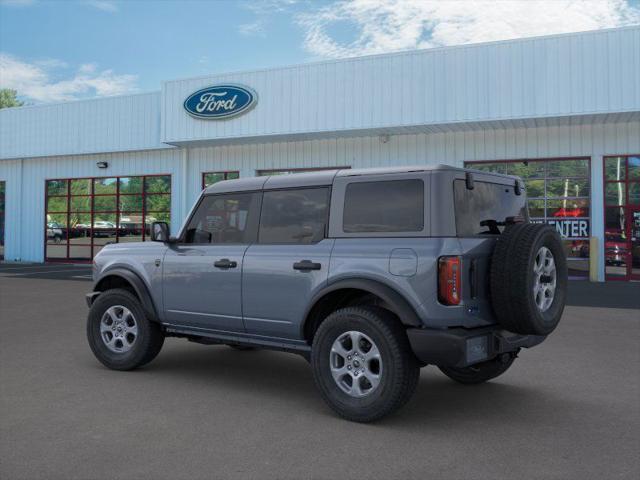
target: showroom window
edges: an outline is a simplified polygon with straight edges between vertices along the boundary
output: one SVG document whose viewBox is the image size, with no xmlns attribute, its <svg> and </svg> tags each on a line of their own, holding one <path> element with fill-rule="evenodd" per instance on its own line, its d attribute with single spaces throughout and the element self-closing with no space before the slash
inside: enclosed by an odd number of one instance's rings
<svg viewBox="0 0 640 480">
<path fill-rule="evenodd" d="M 604 250 L 605 258 L 605 271 L 607 280 L 640 280 L 640 154 L 630 156 L 613 156 L 604 158 L 604 206 L 605 228 Z"/>
<path fill-rule="evenodd" d="M 465 162 L 466 167 L 499 173 L 519 176 L 524 180 L 527 192 L 529 214 L 532 222 L 546 223 L 554 226 L 562 238 L 569 263 L 569 273 L 571 277 L 587 278 L 589 271 L 589 266 L 590 206 L 591 187 L 590 176 L 590 158 L 569 158 L 567 159 L 544 159 L 492 162 Z"/>
<path fill-rule="evenodd" d="M 257 176 L 265 176 L 284 175 L 298 173 L 312 172 L 332 170 L 345 169 L 349 169 L 352 167 L 332 167 L 310 168 L 279 169 L 259 170 L 256 171 Z"/>
<path fill-rule="evenodd" d="M 108 243 L 123 242 L 148 241 L 151 223 L 157 221 L 170 222 L 171 200 L 171 175 L 151 175 L 147 176 L 66 179 L 46 180 L 45 259 L 49 261 L 62 260 L 89 261 Z"/>
<path fill-rule="evenodd" d="M 239 178 L 239 171 L 221 171 L 219 172 L 203 172 L 202 177 L 202 187 L 203 189 L 220 181 L 226 180 L 237 179 Z"/>
<path fill-rule="evenodd" d="M 5 194 L 6 184 L 4 181 L 0 181 L 0 260 L 4 260 L 5 230 Z"/>
</svg>

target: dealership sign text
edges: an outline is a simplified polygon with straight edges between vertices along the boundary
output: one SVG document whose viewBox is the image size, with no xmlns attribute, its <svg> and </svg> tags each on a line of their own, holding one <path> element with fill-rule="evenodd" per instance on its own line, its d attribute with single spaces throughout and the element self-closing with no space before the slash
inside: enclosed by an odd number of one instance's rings
<svg viewBox="0 0 640 480">
<path fill-rule="evenodd" d="M 229 84 L 223 85 L 216 85 L 204 88 L 193 93 L 184 102 L 184 108 L 193 117 L 205 119 L 224 119 L 244 113 L 253 107 L 257 101 L 257 94 L 251 89 L 245 86 Z"/>
</svg>

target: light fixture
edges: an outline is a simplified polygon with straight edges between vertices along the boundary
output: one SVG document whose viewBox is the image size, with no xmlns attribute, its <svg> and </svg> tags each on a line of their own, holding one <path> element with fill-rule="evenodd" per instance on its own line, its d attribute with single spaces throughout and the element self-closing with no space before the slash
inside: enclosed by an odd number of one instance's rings
<svg viewBox="0 0 640 480">
<path fill-rule="evenodd" d="M 97 162 L 96 164 L 98 168 L 103 169 L 109 168 L 108 167 L 108 162 Z"/>
</svg>

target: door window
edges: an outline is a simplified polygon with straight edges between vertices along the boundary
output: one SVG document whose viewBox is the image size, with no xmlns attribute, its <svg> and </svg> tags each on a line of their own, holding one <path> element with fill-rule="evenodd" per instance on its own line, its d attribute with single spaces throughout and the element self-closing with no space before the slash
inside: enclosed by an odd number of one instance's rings
<svg viewBox="0 0 640 480">
<path fill-rule="evenodd" d="M 318 242 L 324 238 L 328 219 L 329 199 L 329 188 L 310 188 L 308 189 L 295 189 L 276 191 L 268 191 L 264 193 L 259 233 L 259 242 L 265 244 L 310 244 Z"/>
<path fill-rule="evenodd" d="M 214 195 L 205 196 L 190 221 L 185 234 L 185 243 L 196 244 L 247 244 L 255 241 L 260 204 L 260 193 L 237 193 L 236 194 Z"/>
</svg>

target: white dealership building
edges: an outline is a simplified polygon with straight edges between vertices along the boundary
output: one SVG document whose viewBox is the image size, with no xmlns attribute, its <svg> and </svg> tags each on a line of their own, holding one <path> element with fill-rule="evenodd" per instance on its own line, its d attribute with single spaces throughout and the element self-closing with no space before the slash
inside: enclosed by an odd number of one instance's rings
<svg viewBox="0 0 640 480">
<path fill-rule="evenodd" d="M 640 280 L 640 26 L 625 28 L 395 53 L 259 70 L 166 81 L 157 92 L 0 110 L 0 250 L 6 261 L 88 262 L 106 243 L 146 239 L 150 221 L 167 219 L 176 232 L 204 185 L 222 179 L 318 169 L 437 164 L 465 165 L 521 175 L 527 184 L 531 219 L 552 224 L 563 234 L 573 276 L 588 278 L 591 263 L 592 279 Z"/>
</svg>

